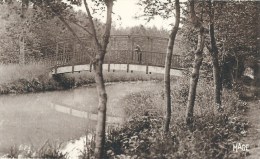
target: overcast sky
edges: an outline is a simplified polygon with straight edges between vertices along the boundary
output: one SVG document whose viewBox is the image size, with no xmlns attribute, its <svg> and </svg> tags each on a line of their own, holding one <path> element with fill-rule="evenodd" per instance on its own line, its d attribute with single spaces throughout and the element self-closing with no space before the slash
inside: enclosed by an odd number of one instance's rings
<svg viewBox="0 0 260 159">
<path fill-rule="evenodd" d="M 114 7 L 114 11 L 116 15 L 120 15 L 122 19 L 120 22 L 116 22 L 117 25 L 121 24 L 123 27 L 130 26 L 134 26 L 142 24 L 142 25 L 151 26 L 155 26 L 159 28 L 164 27 L 169 27 L 169 21 L 166 21 L 159 17 L 157 17 L 153 20 L 148 23 L 142 18 L 137 19 L 135 18 L 134 17 L 139 14 L 139 15 L 142 14 L 142 8 L 136 4 L 139 1 L 137 0 L 119 0 L 115 2 Z"/>
<path fill-rule="evenodd" d="M 142 14 L 142 8 L 136 4 L 139 1 L 137 0 L 117 0 L 114 4 L 113 8 L 113 12 L 115 13 L 113 16 L 113 20 L 114 24 L 118 27 L 130 27 L 134 26 L 141 25 L 141 24 L 147 27 L 150 27 L 155 26 L 158 28 L 163 28 L 168 29 L 170 28 L 169 24 L 174 23 L 174 19 L 166 20 L 161 19 L 163 18 L 157 17 L 153 20 L 152 20 L 148 23 L 142 18 L 136 19 L 135 16 L 138 15 Z M 97 15 L 94 17 L 97 17 L 103 21 L 104 23 L 105 19 L 103 18 L 99 18 L 101 17 Z M 121 18 L 121 20 L 117 20 L 118 18 L 119 15 Z M 81 10 L 85 11 L 83 5 Z M 92 5 L 90 4 L 89 4 L 90 6 Z"/>
</svg>

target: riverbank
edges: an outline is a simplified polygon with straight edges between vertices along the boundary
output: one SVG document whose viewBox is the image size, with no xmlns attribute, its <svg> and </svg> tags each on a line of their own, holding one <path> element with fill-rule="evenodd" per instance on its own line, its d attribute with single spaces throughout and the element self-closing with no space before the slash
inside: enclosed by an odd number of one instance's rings
<svg viewBox="0 0 260 159">
<path fill-rule="evenodd" d="M 38 92 L 42 92 L 58 90 L 65 90 L 86 85 L 93 84 L 95 83 L 94 74 L 93 72 L 88 72 L 88 71 L 77 73 L 72 73 L 56 75 L 54 76 L 50 75 L 50 70 L 46 66 L 38 64 L 32 64 L 23 66 L 17 65 L 4 65 L 6 66 L 1 65 L 0 68 L 1 75 L 0 80 L 0 94 L 18 94 Z M 104 72 L 104 78 L 106 83 L 114 82 L 137 81 L 163 80 L 163 76 L 159 74 L 146 74 L 141 72 L 129 73 L 122 71 L 118 71 L 116 72 Z"/>
</svg>

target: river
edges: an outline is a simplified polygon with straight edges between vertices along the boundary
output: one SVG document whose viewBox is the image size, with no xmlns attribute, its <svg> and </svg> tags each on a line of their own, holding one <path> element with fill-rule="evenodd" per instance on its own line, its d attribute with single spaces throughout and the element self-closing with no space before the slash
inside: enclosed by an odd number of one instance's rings
<svg viewBox="0 0 260 159">
<path fill-rule="evenodd" d="M 89 86 L 63 91 L 59 91 L 40 93 L 36 93 L 17 95 L 6 95 L 0 96 L 0 155 L 10 151 L 10 148 L 15 146 L 18 147 L 21 145 L 28 145 L 32 146 L 36 149 L 38 149 L 47 141 L 56 144 L 79 138 L 86 133 L 87 130 L 92 129 L 97 121 L 78 116 L 72 113 L 74 111 L 83 112 L 87 112 L 91 115 L 94 116 L 97 111 L 97 104 L 98 100 L 95 86 Z M 121 120 L 124 116 L 124 110 L 120 102 L 126 95 L 143 90 L 147 88 L 156 86 L 157 84 L 153 82 L 137 82 L 135 83 L 124 83 L 108 84 L 106 87 L 108 95 L 108 104 L 107 112 L 109 117 L 117 117 Z M 71 110 L 67 113 L 62 111 L 63 107 Z"/>
</svg>

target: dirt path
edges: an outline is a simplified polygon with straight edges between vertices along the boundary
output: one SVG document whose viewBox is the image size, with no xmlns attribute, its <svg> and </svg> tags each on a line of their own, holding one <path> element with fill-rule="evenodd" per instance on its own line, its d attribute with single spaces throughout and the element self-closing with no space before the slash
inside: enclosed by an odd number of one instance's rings
<svg viewBox="0 0 260 159">
<path fill-rule="evenodd" d="M 250 108 L 246 118 L 247 118 L 250 123 L 250 126 L 247 137 L 243 138 L 241 142 L 248 144 L 249 144 L 250 147 L 249 152 L 250 155 L 245 158 L 250 159 L 260 159 L 260 100 L 252 102 L 249 103 L 249 108 Z"/>
</svg>

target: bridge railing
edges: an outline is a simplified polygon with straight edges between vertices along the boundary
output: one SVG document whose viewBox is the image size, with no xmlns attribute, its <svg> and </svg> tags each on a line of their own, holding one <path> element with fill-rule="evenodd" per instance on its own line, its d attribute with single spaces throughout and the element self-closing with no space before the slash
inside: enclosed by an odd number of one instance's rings
<svg viewBox="0 0 260 159">
<path fill-rule="evenodd" d="M 165 61 L 166 53 L 158 52 L 146 51 L 142 51 L 138 53 L 134 51 L 128 50 L 110 50 L 106 56 L 105 55 L 105 59 L 104 63 L 127 64 L 137 64 L 144 65 L 157 66 L 164 67 L 165 63 Z M 182 66 L 181 60 L 181 56 L 179 55 L 173 55 L 172 60 L 171 67 L 174 68 L 181 68 Z M 139 54 L 141 54 L 141 58 L 140 56 Z"/>
<path fill-rule="evenodd" d="M 141 52 L 142 56 L 141 59 L 138 59 L 138 54 L 135 52 L 130 51 L 132 50 L 112 50 L 106 54 L 104 61 L 105 64 L 131 64 L 142 65 L 155 66 L 164 67 L 166 54 L 164 53 L 153 52 L 147 51 L 143 51 Z M 91 62 L 89 58 L 85 52 L 67 52 L 64 54 L 62 53 L 47 55 L 42 58 L 41 62 L 51 67 L 71 66 L 85 64 L 90 64 Z M 182 68 L 182 63 L 181 56 L 177 55 L 173 55 L 172 59 L 171 68 Z"/>
<path fill-rule="evenodd" d="M 141 51 L 141 58 L 139 59 L 137 53 L 130 50 L 110 50 L 106 55 L 104 61 L 105 64 L 129 64 L 144 65 L 155 66 L 164 67 L 166 54 L 164 53 L 155 52 L 147 51 Z M 52 67 L 69 66 L 84 64 L 90 64 L 91 62 L 88 56 L 85 52 L 68 52 L 68 51 L 64 53 L 59 52 L 58 54 L 46 56 L 42 59 L 42 62 Z M 171 68 L 182 68 L 182 63 L 181 56 L 179 55 L 173 55 L 172 58 Z"/>
<path fill-rule="evenodd" d="M 55 45 L 57 46 L 50 48 L 46 48 L 42 49 L 45 50 L 44 55 L 41 59 L 41 62 L 51 67 L 56 67 L 72 65 L 85 64 L 91 63 L 87 53 L 83 51 L 82 47 L 79 45 L 72 45 L 70 46 L 65 43 L 61 42 L 57 44 Z M 94 50 L 90 48 L 89 47 L 89 52 L 90 54 L 94 54 Z"/>
<path fill-rule="evenodd" d="M 167 39 L 141 37 L 121 36 L 111 37 L 111 42 L 108 48 L 104 61 L 104 63 L 109 64 L 133 64 L 142 65 L 157 66 L 164 67 L 166 54 L 163 49 L 167 44 Z M 42 57 L 42 61 L 51 67 L 72 66 L 82 64 L 90 64 L 91 62 L 87 54 L 95 55 L 96 51 L 93 46 L 91 39 L 82 40 L 86 43 L 84 43 L 84 48 L 88 47 L 87 48 L 88 53 L 84 51 L 83 46 L 72 39 L 71 40 L 56 43 L 46 47 L 42 48 L 44 56 Z M 182 57 L 179 55 L 172 55 L 172 61 L 171 68 L 182 68 Z M 135 46 L 144 45 L 139 52 L 135 51 Z M 144 42 L 142 44 L 142 38 L 144 38 Z"/>
</svg>

